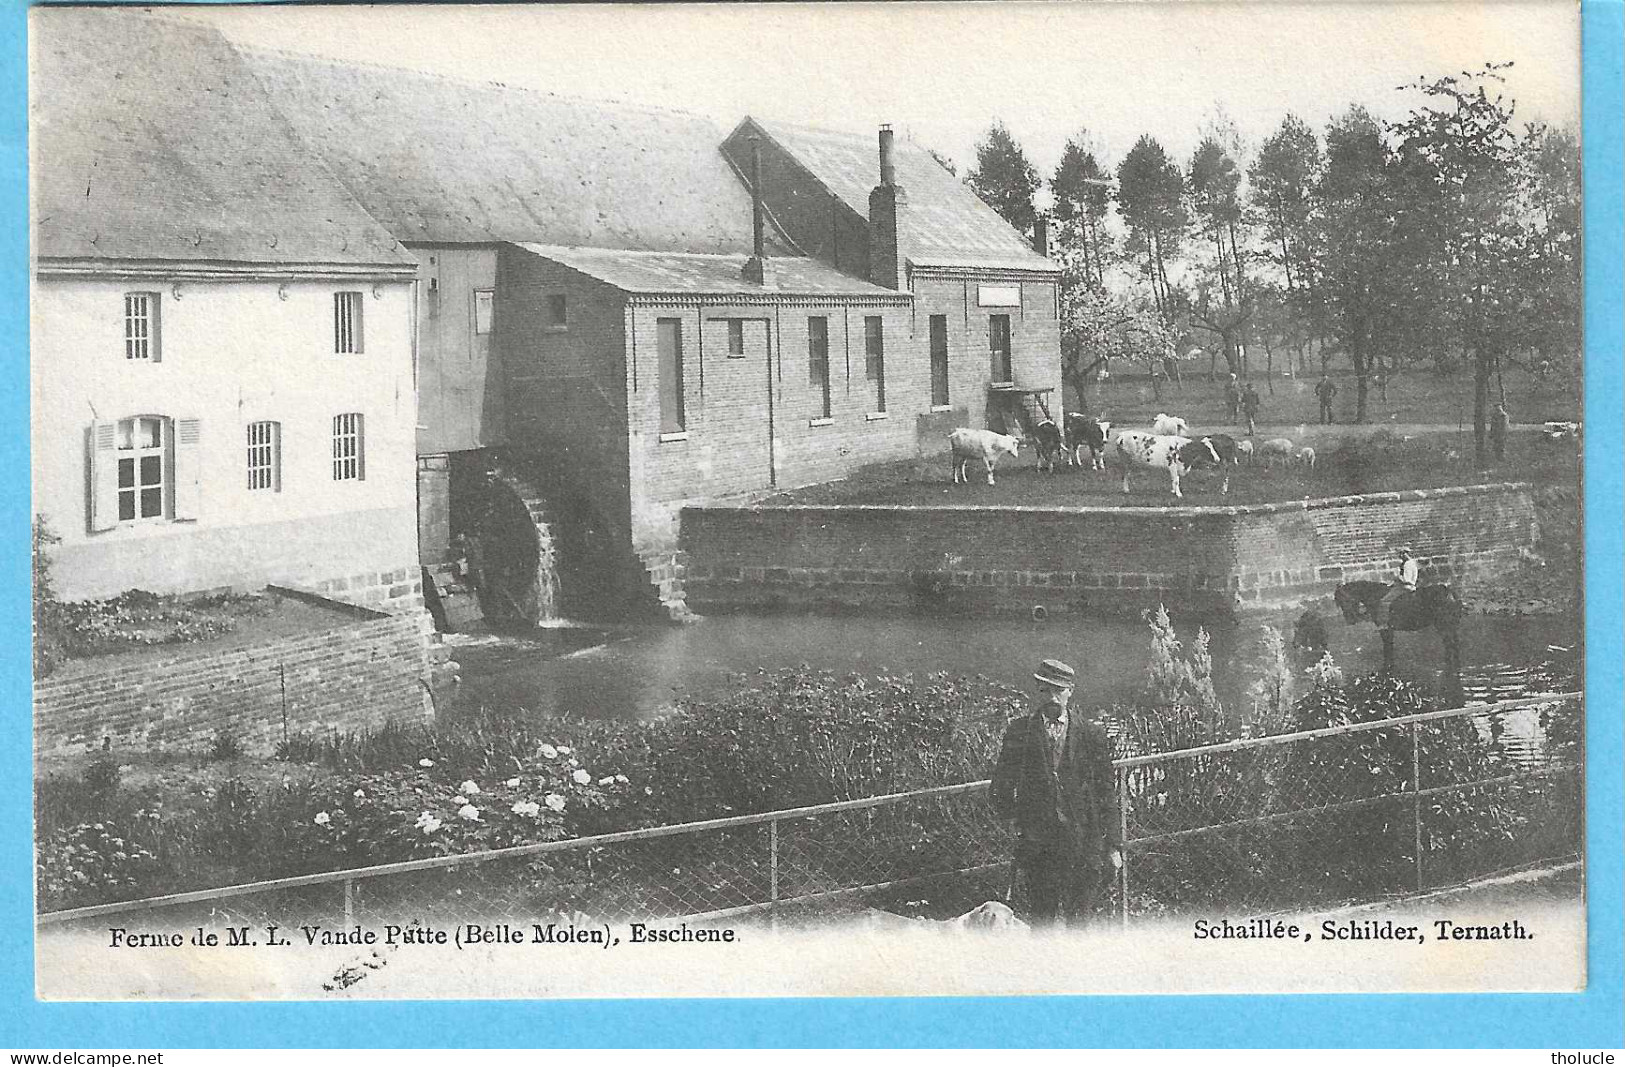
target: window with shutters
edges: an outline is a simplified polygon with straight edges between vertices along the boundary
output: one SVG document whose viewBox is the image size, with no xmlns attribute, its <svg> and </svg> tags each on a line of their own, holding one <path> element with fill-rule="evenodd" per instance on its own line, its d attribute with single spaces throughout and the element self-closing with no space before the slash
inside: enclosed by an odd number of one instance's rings
<svg viewBox="0 0 1625 1067">
<path fill-rule="evenodd" d="M 879 316 L 866 316 L 864 320 L 865 330 L 865 376 L 873 391 L 873 413 L 884 413 L 886 409 L 883 318 Z"/>
<path fill-rule="evenodd" d="M 948 407 L 950 403 L 949 380 L 949 365 L 947 315 L 932 315 L 929 319 L 931 387 L 931 403 L 934 408 Z"/>
<path fill-rule="evenodd" d="M 333 417 L 333 481 L 364 480 L 364 456 L 365 452 L 364 419 L 362 413 L 345 413 Z"/>
<path fill-rule="evenodd" d="M 251 422 L 247 427 L 247 488 L 251 491 L 280 492 L 280 423 L 273 421 Z"/>
<path fill-rule="evenodd" d="M 151 292 L 133 292 L 124 294 L 125 350 L 126 359 L 153 362 L 160 361 L 160 351 L 158 327 L 159 294 Z"/>
<path fill-rule="evenodd" d="M 117 423 L 117 514 L 119 523 L 167 518 L 169 475 L 171 465 L 168 420 L 160 417 L 140 417 L 121 420 Z"/>
<path fill-rule="evenodd" d="M 341 354 L 360 354 L 363 350 L 363 306 L 362 293 L 353 291 L 342 291 L 334 294 L 334 352 Z"/>
<path fill-rule="evenodd" d="M 829 359 L 828 319 L 820 315 L 808 318 L 809 378 L 813 404 L 812 419 L 827 419 L 831 417 L 831 389 Z"/>
<path fill-rule="evenodd" d="M 684 368 L 682 343 L 681 320 L 674 318 L 659 318 L 657 322 L 657 353 L 659 380 L 660 431 L 663 436 L 681 434 L 686 431 Z"/>
</svg>

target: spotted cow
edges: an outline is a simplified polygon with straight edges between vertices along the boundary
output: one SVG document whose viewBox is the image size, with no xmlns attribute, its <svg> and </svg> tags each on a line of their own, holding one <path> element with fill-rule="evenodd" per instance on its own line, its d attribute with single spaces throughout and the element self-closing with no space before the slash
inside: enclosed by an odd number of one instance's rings
<svg viewBox="0 0 1625 1067">
<path fill-rule="evenodd" d="M 1111 425 L 1110 421 L 1094 419 L 1080 412 L 1066 412 L 1065 417 L 1065 429 L 1068 465 L 1082 466 L 1082 449 L 1087 448 L 1090 454 L 1090 469 L 1104 470 L 1106 446 Z"/>
<path fill-rule="evenodd" d="M 1130 468 L 1168 471 L 1172 495 L 1182 497 L 1180 481 L 1182 475 L 1202 462 L 1219 468 L 1222 464 L 1210 441 L 1205 439 L 1197 440 L 1175 435 L 1160 435 L 1142 431 L 1122 431 L 1115 437 L 1115 447 L 1123 469 L 1123 493 L 1130 492 Z"/>
<path fill-rule="evenodd" d="M 1038 469 L 1050 473 L 1054 473 L 1057 459 L 1065 449 L 1061 430 L 1052 419 L 1043 419 L 1034 427 L 1033 443 L 1038 455 L 1037 463 Z"/>
</svg>

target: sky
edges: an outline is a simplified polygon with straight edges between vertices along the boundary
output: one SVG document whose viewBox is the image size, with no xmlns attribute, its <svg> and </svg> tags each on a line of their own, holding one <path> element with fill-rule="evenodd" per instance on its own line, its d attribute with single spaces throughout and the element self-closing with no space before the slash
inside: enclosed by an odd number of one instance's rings
<svg viewBox="0 0 1625 1067">
<path fill-rule="evenodd" d="M 539 88 L 569 95 L 663 106 L 706 115 L 727 130 L 746 114 L 846 129 L 871 130 L 886 121 L 968 169 L 978 141 L 994 119 L 1003 120 L 1043 175 L 1052 173 L 1066 141 L 1086 127 L 1112 167 L 1143 132 L 1154 135 L 1183 163 L 1219 106 L 1235 122 L 1245 143 L 1257 146 L 1290 110 L 1319 128 L 1354 102 L 1382 117 L 1399 118 L 1418 97 L 1395 91 L 1403 83 L 1511 60 L 1506 93 L 1518 101 L 1518 118 L 1579 125 L 1579 5 L 1571 0 L 1203 3 L 1196 0 L 1060 0 L 1045 3 L 732 4 L 256 7 L 192 8 L 184 16 L 213 22 L 237 42 Z"/>
</svg>

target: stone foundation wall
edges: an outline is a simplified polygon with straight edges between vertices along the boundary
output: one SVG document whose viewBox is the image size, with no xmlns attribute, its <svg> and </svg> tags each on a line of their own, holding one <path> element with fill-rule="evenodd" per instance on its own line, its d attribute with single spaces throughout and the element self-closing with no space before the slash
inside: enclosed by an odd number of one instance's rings
<svg viewBox="0 0 1625 1067">
<path fill-rule="evenodd" d="M 698 612 L 748 609 L 994 612 L 1064 611 L 1136 612 L 1161 601 L 1189 613 L 1225 613 L 1325 595 L 1341 580 L 1389 575 L 1397 569 L 1397 548 L 1407 544 L 1423 560 L 1425 580 L 1463 580 L 1535 543 L 1536 530 L 1529 486 L 1497 484 L 1234 507 L 1074 508 L 927 506 L 696 506 L 684 508 L 681 524 L 688 603 Z"/>
</svg>

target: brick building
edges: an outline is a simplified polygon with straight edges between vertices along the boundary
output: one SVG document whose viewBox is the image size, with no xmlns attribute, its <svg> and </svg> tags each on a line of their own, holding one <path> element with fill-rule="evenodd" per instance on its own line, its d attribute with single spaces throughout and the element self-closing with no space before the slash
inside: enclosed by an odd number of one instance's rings
<svg viewBox="0 0 1625 1067">
<path fill-rule="evenodd" d="M 67 599 L 99 598 L 135 588 L 174 593 L 275 583 L 336 591 L 354 602 L 418 612 L 412 431 L 415 421 L 411 357 L 414 260 L 295 136 L 240 55 L 213 29 L 110 9 L 56 9 L 31 17 L 33 244 L 31 365 L 33 506 L 62 540 L 52 552 L 56 590 Z"/>
<path fill-rule="evenodd" d="M 417 478 L 419 558 L 433 570 L 453 557 L 458 536 L 492 520 L 487 471 L 497 467 L 526 504 L 503 529 L 532 544 L 507 544 L 523 583 L 533 582 L 532 562 L 557 552 L 569 611 L 625 606 L 628 599 L 680 609 L 677 518 L 683 503 L 765 492 L 840 477 L 858 465 L 937 451 L 952 425 L 988 425 L 990 385 L 1058 388 L 1057 268 L 918 147 L 893 141 L 745 121 L 730 134 L 693 115 L 276 53 L 243 52 L 299 137 L 416 259 Z"/>
</svg>

